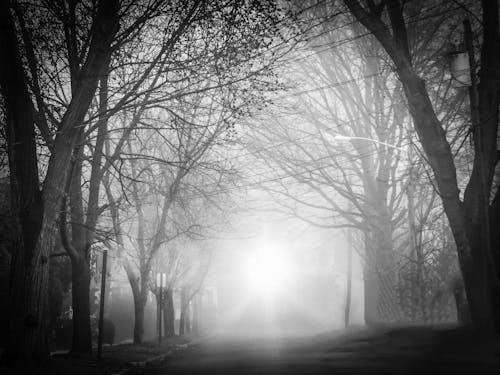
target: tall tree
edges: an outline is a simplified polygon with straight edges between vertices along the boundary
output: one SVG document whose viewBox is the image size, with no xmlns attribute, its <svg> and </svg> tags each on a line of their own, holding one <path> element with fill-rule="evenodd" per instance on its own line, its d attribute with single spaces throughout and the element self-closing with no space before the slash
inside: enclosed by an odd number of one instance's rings
<svg viewBox="0 0 500 375">
<path fill-rule="evenodd" d="M 294 95 L 284 96 L 283 104 L 291 106 L 290 110 L 270 116 L 271 127 L 259 127 L 257 136 L 261 143 L 253 151 L 278 177 L 262 184 L 288 212 L 314 225 L 333 228 L 353 227 L 363 231 L 366 241 L 363 257 L 365 282 L 365 322 L 369 324 L 403 320 L 396 295 L 396 270 L 403 243 L 397 229 L 404 221 L 404 176 L 406 168 L 401 149 L 407 146 L 405 125 L 407 118 L 402 104 L 401 87 L 387 79 L 390 75 L 380 58 L 380 47 L 371 40 L 361 39 L 354 44 L 324 51 L 308 46 L 312 51 L 305 58 L 299 55 L 297 64 L 292 63 L 289 71 L 307 87 Z M 331 31 L 331 22 L 326 23 L 314 33 L 320 34 L 310 44 L 331 44 L 341 35 L 358 35 L 360 30 Z M 320 7 L 318 13 L 326 11 Z M 289 121 L 297 118 L 301 121 Z"/>
<path fill-rule="evenodd" d="M 118 21 L 119 1 L 99 1 L 92 25 L 88 33 L 88 47 L 85 58 L 72 88 L 71 100 L 61 120 L 54 139 L 47 139 L 51 152 L 43 185 L 39 181 L 39 174 L 36 166 L 38 161 L 35 146 L 35 123 L 40 129 L 40 133 L 47 135 L 41 107 L 35 117 L 34 102 L 28 82 L 28 74 L 21 59 L 24 47 L 29 57 L 32 52 L 30 43 L 20 45 L 15 26 L 11 4 L 2 1 L 2 26 L 1 47 L 2 55 L 9 57 L 2 60 L 0 68 L 2 93 L 6 106 L 9 150 L 9 162 L 12 193 L 12 202 L 19 232 L 17 245 L 13 252 L 10 309 L 8 348 L 5 354 L 8 360 L 44 360 L 48 358 L 48 267 L 48 258 L 53 246 L 57 227 L 56 222 L 64 195 L 63 190 L 70 172 L 70 160 L 80 134 L 79 130 L 95 93 L 102 68 L 109 55 L 111 43 L 119 26 Z M 31 79 L 36 80 L 35 74 L 31 71 Z"/>
<path fill-rule="evenodd" d="M 436 110 L 424 78 L 419 75 L 420 64 L 427 62 L 414 59 L 411 47 L 410 30 L 419 30 L 413 21 L 411 28 L 405 14 L 414 10 L 409 5 L 397 0 L 371 1 L 345 0 L 345 4 L 356 20 L 375 36 L 388 55 L 403 86 L 409 109 L 417 133 L 432 170 L 455 241 L 461 270 L 463 277 L 472 320 L 478 331 L 487 334 L 500 333 L 500 311 L 499 262 L 498 249 L 494 245 L 498 243 L 498 230 L 485 231 L 489 224 L 492 228 L 498 227 L 497 216 L 500 192 L 494 183 L 493 177 L 498 163 L 498 121 L 500 74 L 496 67 L 500 65 L 499 9 L 497 1 L 481 0 L 480 31 L 480 60 L 477 66 L 471 66 L 471 82 L 479 81 L 477 87 L 471 87 L 471 109 L 474 155 L 471 175 L 462 198 L 457 179 L 456 167 L 446 132 Z"/>
</svg>

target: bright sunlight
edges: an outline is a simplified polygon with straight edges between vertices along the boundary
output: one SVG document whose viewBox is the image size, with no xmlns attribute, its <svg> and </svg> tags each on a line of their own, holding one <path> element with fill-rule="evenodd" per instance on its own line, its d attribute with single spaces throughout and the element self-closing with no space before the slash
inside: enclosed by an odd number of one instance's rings
<svg viewBox="0 0 500 375">
<path fill-rule="evenodd" d="M 285 252 L 274 246 L 266 246 L 250 254 L 246 263 L 246 270 L 245 277 L 249 290 L 254 294 L 259 294 L 273 296 L 281 292 L 290 283 L 292 275 L 291 270 L 292 266 L 289 258 Z"/>
</svg>

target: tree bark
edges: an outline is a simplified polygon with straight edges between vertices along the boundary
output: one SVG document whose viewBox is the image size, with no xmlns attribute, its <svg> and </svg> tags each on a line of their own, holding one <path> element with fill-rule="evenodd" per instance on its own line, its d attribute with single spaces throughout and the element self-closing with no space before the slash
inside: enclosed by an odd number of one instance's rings
<svg viewBox="0 0 500 375">
<path fill-rule="evenodd" d="M 42 302 L 37 310 L 27 314 L 29 305 L 25 299 L 30 295 L 34 250 L 41 228 L 43 215 L 41 194 L 39 186 L 34 125 L 34 115 L 26 78 L 21 59 L 14 25 L 8 1 L 0 4 L 0 52 L 3 56 L 0 62 L 0 85 L 5 107 L 6 122 L 5 127 L 8 148 L 11 207 L 16 236 L 12 253 L 9 293 L 9 302 L 8 343 L 5 357 L 8 362 L 21 361 L 28 359 L 41 360 L 48 356 L 48 345 L 45 331 L 48 325 L 48 314 L 46 301 L 48 292 L 42 293 Z M 36 279 L 42 281 L 42 288 L 48 288 L 48 258 L 35 269 L 37 272 Z M 35 345 L 36 349 L 30 346 Z"/>
<path fill-rule="evenodd" d="M 134 331 L 133 344 L 140 344 L 143 342 L 144 334 L 144 314 L 145 304 L 140 301 L 140 297 L 136 299 L 134 296 L 134 318 L 135 316 L 134 325 Z"/>
<path fill-rule="evenodd" d="M 181 291 L 181 300 L 180 304 L 181 306 L 179 328 L 179 335 L 182 336 L 186 333 L 186 318 L 188 299 L 188 292 L 187 288 L 183 287 Z"/>
<path fill-rule="evenodd" d="M 175 336 L 175 314 L 173 296 L 173 291 L 171 288 L 167 288 L 165 294 L 164 303 L 165 307 L 164 312 L 164 321 L 165 337 L 171 337 Z"/>
<path fill-rule="evenodd" d="M 387 232 L 376 228 L 375 230 L 365 234 L 365 244 L 366 260 L 364 268 L 365 304 L 365 324 L 372 326 L 376 326 L 391 323 L 399 322 L 401 319 L 401 314 L 399 302 L 396 293 L 396 275 L 394 271 L 394 258 L 392 242 L 392 231 Z"/>
<path fill-rule="evenodd" d="M 463 280 L 460 276 L 456 275 L 458 276 L 452 281 L 451 286 L 451 291 L 453 295 L 454 300 L 457 314 L 457 319 L 459 324 L 463 325 L 467 325 L 471 323 L 471 319 L 470 315 L 469 308 L 466 298 L 466 294 L 464 289 Z"/>
<path fill-rule="evenodd" d="M 88 260 L 83 257 L 72 259 L 72 295 L 73 323 L 72 352 L 91 355 L 92 339 L 90 323 L 90 307 L 89 303 L 90 299 L 89 291 L 90 281 L 90 274 Z"/>
<path fill-rule="evenodd" d="M 132 277 L 132 279 L 129 275 L 129 281 L 132 288 L 132 291 L 134 303 L 134 321 L 133 344 L 139 344 L 143 342 L 144 332 L 144 313 L 146 301 L 143 290 L 142 291 L 140 287 L 138 278 Z"/>
</svg>

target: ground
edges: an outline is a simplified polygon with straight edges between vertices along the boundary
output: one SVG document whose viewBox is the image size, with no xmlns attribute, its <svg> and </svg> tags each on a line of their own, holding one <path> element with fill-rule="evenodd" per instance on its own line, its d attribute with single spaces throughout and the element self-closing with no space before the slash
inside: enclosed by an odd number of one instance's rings
<svg viewBox="0 0 500 375">
<path fill-rule="evenodd" d="M 280 338 L 267 336 L 250 340 L 246 337 L 235 338 L 216 336 L 199 342 L 182 351 L 172 354 L 159 363 L 136 369 L 133 374 L 157 375 L 162 374 L 314 374 L 421 374 L 425 373 L 452 374 L 500 374 L 500 346 L 498 341 L 479 339 L 468 330 L 452 328 L 408 327 L 399 327 L 388 329 L 357 329 L 342 333 L 337 332 L 309 337 Z"/>
<path fill-rule="evenodd" d="M 253 333 L 235 335 L 219 334 L 189 340 L 177 338 L 164 343 L 161 347 L 153 343 L 139 346 L 119 345 L 105 347 L 103 359 L 99 362 L 92 358 L 78 358 L 63 353 L 52 356 L 51 368 L 39 369 L 30 373 L 109 375 L 114 374 L 126 375 L 223 374 L 373 374 L 500 374 L 500 341 L 496 339 L 480 339 L 467 329 L 452 327 L 399 327 L 370 329 L 364 328 L 354 328 L 317 335 L 287 337 L 267 335 L 257 335 Z M 16 371 L 0 367 L 1 374 L 26 374 L 26 371 Z"/>
<path fill-rule="evenodd" d="M 165 356 L 180 350 L 184 350 L 190 340 L 189 338 L 173 337 L 175 338 L 164 339 L 161 346 L 156 342 L 149 342 L 139 345 L 128 344 L 108 345 L 104 345 L 101 359 L 98 361 L 95 356 L 95 347 L 94 350 L 94 357 L 75 355 L 68 353 L 63 350 L 59 350 L 51 355 L 50 363 L 42 366 L 38 366 L 31 368 L 21 365 L 14 367 L 0 366 L 0 374 L 5 375 L 25 375 L 29 374 L 38 375 L 50 374 L 65 375 L 99 375 L 126 374 L 136 367 L 144 366 L 148 363 L 154 363 L 160 360 Z"/>
</svg>

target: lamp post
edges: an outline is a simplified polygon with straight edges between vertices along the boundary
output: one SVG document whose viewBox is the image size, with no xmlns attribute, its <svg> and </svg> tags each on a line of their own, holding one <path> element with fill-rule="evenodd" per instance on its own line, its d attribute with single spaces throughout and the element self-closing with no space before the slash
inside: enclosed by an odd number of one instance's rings
<svg viewBox="0 0 500 375">
<path fill-rule="evenodd" d="M 160 272 L 156 274 L 156 284 L 158 288 L 159 292 L 158 303 L 157 311 L 158 321 L 158 344 L 161 345 L 162 339 L 162 306 L 163 288 L 164 284 L 166 287 L 166 273 L 162 273 Z"/>
</svg>

